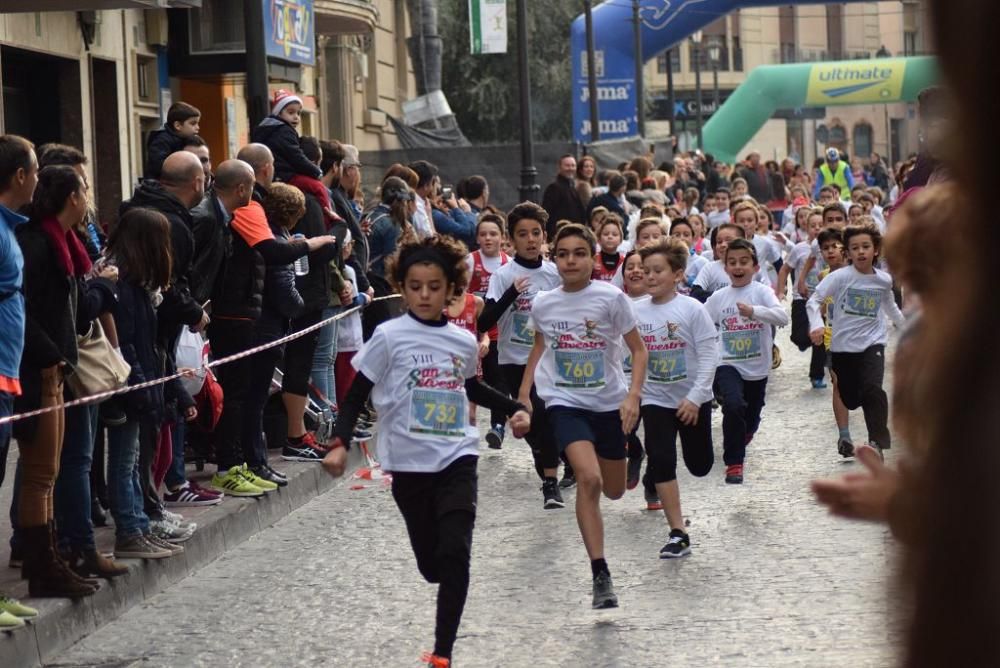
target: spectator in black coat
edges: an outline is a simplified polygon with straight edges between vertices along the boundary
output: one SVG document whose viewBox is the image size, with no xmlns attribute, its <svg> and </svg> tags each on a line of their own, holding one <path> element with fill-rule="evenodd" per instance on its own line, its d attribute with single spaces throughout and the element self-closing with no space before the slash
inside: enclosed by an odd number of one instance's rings
<svg viewBox="0 0 1000 668">
<path fill-rule="evenodd" d="M 147 160 L 144 175 L 146 179 L 160 179 L 163 164 L 167 157 L 173 153 L 183 150 L 188 139 L 197 135 L 199 131 L 201 113 L 196 107 L 184 102 L 176 102 L 169 107 L 166 122 L 162 128 L 151 132 L 147 140 Z"/>
<path fill-rule="evenodd" d="M 586 224 L 586 210 L 575 185 L 576 161 L 572 155 L 564 155 L 559 161 L 559 171 L 554 181 L 546 187 L 543 196 L 542 206 L 548 214 L 547 233 L 550 240 L 554 235 L 556 224 L 561 220 L 567 220 L 574 223 Z"/>
<path fill-rule="evenodd" d="M 621 199 L 625 192 L 626 188 L 626 180 L 621 173 L 615 171 L 611 173 L 608 184 L 608 191 L 592 198 L 588 207 L 587 215 L 588 220 L 593 210 L 599 206 L 605 207 L 610 212 L 617 214 L 623 221 L 627 221 L 628 217 L 621 203 Z"/>
</svg>

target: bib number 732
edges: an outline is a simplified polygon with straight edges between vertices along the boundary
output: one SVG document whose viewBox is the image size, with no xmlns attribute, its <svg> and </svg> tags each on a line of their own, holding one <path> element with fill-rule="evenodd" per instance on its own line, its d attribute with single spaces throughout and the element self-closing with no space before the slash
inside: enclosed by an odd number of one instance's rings
<svg viewBox="0 0 1000 668">
<path fill-rule="evenodd" d="M 467 402 L 464 393 L 446 390 L 414 389 L 411 398 L 409 432 L 442 436 L 464 436 L 465 432 Z"/>
</svg>

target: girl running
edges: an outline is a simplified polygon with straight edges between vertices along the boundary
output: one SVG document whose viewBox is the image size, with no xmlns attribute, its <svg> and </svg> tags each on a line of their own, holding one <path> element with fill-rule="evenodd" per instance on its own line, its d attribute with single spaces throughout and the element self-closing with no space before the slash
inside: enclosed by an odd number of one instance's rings
<svg viewBox="0 0 1000 668">
<path fill-rule="evenodd" d="M 473 334 L 449 323 L 442 314 L 447 305 L 460 294 L 466 282 L 465 246 L 445 235 L 407 244 L 390 260 L 390 277 L 406 301 L 408 313 L 381 324 L 352 361 L 358 373 L 341 409 L 332 449 L 322 464 L 332 476 L 342 475 L 355 423 L 370 394 L 379 416 L 378 455 L 383 468 L 392 473 L 392 495 L 405 521 L 418 568 L 427 581 L 439 584 L 434 650 L 422 659 L 433 668 L 448 668 L 468 590 L 472 535 L 476 512 L 478 431 L 467 423 L 467 400 L 500 410 L 510 418 L 515 437 L 526 431 L 530 420 L 525 408 L 476 379 L 478 344 Z"/>
<path fill-rule="evenodd" d="M 470 277 L 467 291 L 485 302 L 493 273 L 510 261 L 510 256 L 501 250 L 503 239 L 505 222 L 502 214 L 485 210 L 479 217 L 476 230 L 478 249 L 465 258 Z M 498 362 L 498 329 L 495 325 L 486 332 L 489 337 L 489 347 L 487 353 L 481 360 L 483 379 L 491 386 L 504 393 L 510 393 Z M 484 438 L 491 449 L 501 449 L 505 435 L 504 416 L 499 412 L 492 412 L 490 421 L 491 427 Z M 481 307 L 477 314 L 477 321 L 482 312 Z"/>
<path fill-rule="evenodd" d="M 638 332 L 633 303 L 622 291 L 606 283 L 592 280 L 596 239 L 590 230 L 578 224 L 567 224 L 556 233 L 553 246 L 556 263 L 564 284 L 537 297 L 529 319 L 535 338 L 520 389 L 521 404 L 528 400 L 537 380 L 537 393 L 548 409 L 550 423 L 560 451 L 565 452 L 575 472 L 577 481 L 576 516 L 592 567 L 594 609 L 617 607 L 618 603 L 604 553 L 604 531 L 599 502 L 602 490 L 609 499 L 620 499 L 626 488 L 626 435 L 631 432 L 639 416 L 639 401 L 647 363 L 647 353 Z M 632 387 L 626 387 L 622 363 L 622 337 L 633 358 Z M 617 410 L 601 410 L 617 406 Z"/>
<path fill-rule="evenodd" d="M 596 262 L 592 279 L 611 282 L 617 273 L 622 264 L 624 255 L 617 250 L 622 243 L 623 224 L 619 216 L 615 214 L 608 214 L 600 224 L 597 234 L 599 245 L 599 262 Z"/>
<path fill-rule="evenodd" d="M 660 558 L 677 558 L 690 554 L 690 539 L 685 529 L 676 474 L 676 437 L 680 435 L 685 464 L 693 475 L 700 477 L 709 474 L 714 460 L 711 430 L 712 385 L 719 360 L 718 335 L 705 307 L 695 299 L 678 294 L 678 287 L 683 284 L 689 253 L 687 246 L 673 238 L 640 250 L 650 298 L 636 303 L 639 332 L 650 355 L 642 395 L 642 416 L 647 434 L 646 443 L 650 471 L 670 529 L 667 541 L 660 551 Z"/>
</svg>

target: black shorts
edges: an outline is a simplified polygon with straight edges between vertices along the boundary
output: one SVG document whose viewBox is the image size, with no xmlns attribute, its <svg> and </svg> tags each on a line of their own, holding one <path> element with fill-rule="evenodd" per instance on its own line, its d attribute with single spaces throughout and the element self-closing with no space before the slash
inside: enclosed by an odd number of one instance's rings
<svg viewBox="0 0 1000 668">
<path fill-rule="evenodd" d="M 623 460 L 627 457 L 626 436 L 623 432 L 622 422 L 618 411 L 598 412 L 559 406 L 547 409 L 548 421 L 560 454 L 573 442 L 586 441 L 593 443 L 597 456 L 610 460 Z"/>
</svg>

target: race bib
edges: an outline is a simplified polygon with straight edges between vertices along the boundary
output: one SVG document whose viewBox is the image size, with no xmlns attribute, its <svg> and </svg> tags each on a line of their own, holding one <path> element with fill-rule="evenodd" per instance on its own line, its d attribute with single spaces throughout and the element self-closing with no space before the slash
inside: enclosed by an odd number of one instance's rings
<svg viewBox="0 0 1000 668">
<path fill-rule="evenodd" d="M 534 345 L 534 332 L 529 325 L 530 312 L 514 312 L 512 318 L 512 329 L 510 337 L 510 342 L 517 345 L 530 346 Z"/>
<path fill-rule="evenodd" d="M 578 389 L 603 387 L 605 383 L 604 355 L 602 350 L 555 350 L 555 358 L 557 377 L 555 384 L 558 387 L 574 388 Z"/>
<path fill-rule="evenodd" d="M 465 436 L 467 401 L 464 393 L 445 390 L 413 389 L 411 396 L 409 431 L 413 433 L 455 437 Z"/>
<path fill-rule="evenodd" d="M 687 378 L 685 353 L 683 347 L 678 349 L 649 351 L 649 357 L 647 379 L 650 383 L 667 384 L 678 382 Z"/>
<path fill-rule="evenodd" d="M 819 282 L 819 271 L 813 270 L 808 273 L 806 277 L 805 283 L 807 288 L 810 292 L 814 291 Z"/>
<path fill-rule="evenodd" d="M 871 318 L 877 318 L 881 299 L 881 292 L 876 290 L 848 288 L 846 295 L 846 302 L 844 306 L 844 312 L 847 314 Z"/>
<path fill-rule="evenodd" d="M 723 331 L 721 337 L 723 348 L 722 361 L 735 361 L 757 359 L 761 358 L 761 329 L 752 329 L 754 330 Z"/>
</svg>

